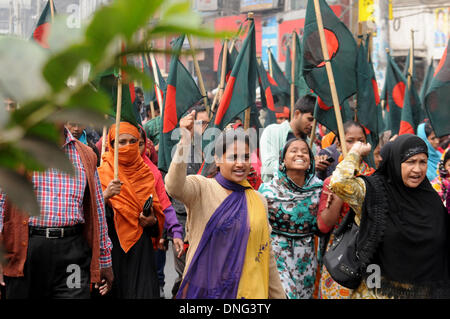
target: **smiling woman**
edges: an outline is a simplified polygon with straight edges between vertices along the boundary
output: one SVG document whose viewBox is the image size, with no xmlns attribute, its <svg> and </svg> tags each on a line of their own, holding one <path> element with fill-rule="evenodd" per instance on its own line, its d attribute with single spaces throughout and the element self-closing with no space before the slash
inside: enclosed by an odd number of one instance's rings
<svg viewBox="0 0 450 319">
<path fill-rule="evenodd" d="M 223 133 L 217 138 L 215 160 L 219 170 L 213 179 L 198 175 L 186 176 L 191 140 L 189 132 L 193 131 L 195 111 L 180 120 L 182 135 L 165 179 L 167 191 L 169 195 L 185 204 L 187 215 L 186 227 L 189 246 L 186 257 L 186 264 L 181 285 L 177 295 L 178 299 L 208 298 L 231 299 L 250 298 L 254 299 L 285 298 L 270 245 L 270 228 L 267 218 L 267 205 L 265 199 L 253 189 L 246 179 L 250 169 L 250 144 L 248 135 L 242 130 L 230 130 Z"/>
<path fill-rule="evenodd" d="M 322 181 L 315 176 L 314 157 L 306 142 L 299 138 L 289 139 L 280 153 L 279 168 L 272 181 L 262 184 L 258 191 L 267 199 L 269 214 L 269 221 L 273 229 L 272 238 L 272 247 L 274 251 L 283 287 L 288 299 L 307 299 L 312 297 L 317 266 L 317 258 L 315 254 L 315 245 L 314 236 L 317 229 L 317 217 L 318 204 L 322 187 Z"/>
</svg>

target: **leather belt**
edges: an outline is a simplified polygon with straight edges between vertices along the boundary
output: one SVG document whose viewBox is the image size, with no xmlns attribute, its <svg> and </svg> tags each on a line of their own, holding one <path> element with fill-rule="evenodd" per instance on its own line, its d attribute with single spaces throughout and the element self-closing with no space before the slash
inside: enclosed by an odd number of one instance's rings
<svg viewBox="0 0 450 319">
<path fill-rule="evenodd" d="M 55 239 L 73 236 L 76 235 L 81 234 L 83 229 L 83 225 L 79 225 L 63 227 L 41 227 L 29 226 L 29 236 L 40 236 L 45 237 L 49 239 Z"/>
</svg>

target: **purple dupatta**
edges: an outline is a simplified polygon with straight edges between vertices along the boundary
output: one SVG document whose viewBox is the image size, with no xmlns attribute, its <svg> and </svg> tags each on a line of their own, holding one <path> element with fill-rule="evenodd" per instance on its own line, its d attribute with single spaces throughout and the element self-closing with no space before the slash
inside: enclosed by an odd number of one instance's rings
<svg viewBox="0 0 450 319">
<path fill-rule="evenodd" d="M 247 244 L 250 231 L 247 218 L 248 211 L 245 191 L 245 187 L 227 180 L 219 172 L 214 179 L 223 187 L 233 191 L 221 204 L 212 215 L 206 226 L 201 239 L 177 294 L 176 299 L 232 299 L 236 298 L 245 257 Z"/>
</svg>

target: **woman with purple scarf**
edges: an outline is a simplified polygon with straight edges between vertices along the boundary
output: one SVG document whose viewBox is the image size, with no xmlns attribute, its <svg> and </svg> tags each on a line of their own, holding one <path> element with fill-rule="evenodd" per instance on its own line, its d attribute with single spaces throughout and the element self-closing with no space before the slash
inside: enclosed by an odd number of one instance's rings
<svg viewBox="0 0 450 319">
<path fill-rule="evenodd" d="M 215 161 L 218 168 L 217 174 L 212 178 L 196 175 L 185 176 L 191 145 L 191 139 L 195 115 L 195 111 L 180 120 L 182 134 L 165 180 L 166 189 L 170 196 L 184 203 L 187 211 L 186 234 L 189 245 L 186 257 L 186 264 L 181 285 L 176 298 L 181 299 L 252 299 L 285 298 L 271 248 L 270 237 L 271 230 L 267 218 L 267 204 L 263 196 L 254 190 L 246 179 L 250 169 L 250 155 L 251 151 L 249 136 L 242 130 L 230 130 L 223 132 L 215 141 Z"/>
</svg>

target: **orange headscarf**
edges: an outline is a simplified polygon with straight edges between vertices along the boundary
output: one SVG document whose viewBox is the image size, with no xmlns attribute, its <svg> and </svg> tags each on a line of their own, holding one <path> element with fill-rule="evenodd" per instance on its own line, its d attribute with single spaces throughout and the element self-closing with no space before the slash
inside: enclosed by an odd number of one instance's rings
<svg viewBox="0 0 450 319">
<path fill-rule="evenodd" d="M 160 202 L 155 189 L 155 179 L 150 169 L 144 162 L 139 151 L 139 143 L 136 143 L 119 148 L 119 179 L 123 184 L 121 188 L 120 194 L 111 197 L 109 201 L 114 211 L 114 223 L 121 247 L 126 253 L 139 240 L 143 232 L 143 228 L 139 224 L 139 216 L 147 199 L 153 193 L 153 210 L 158 220 L 159 232 L 160 237 L 163 231 L 164 216 Z M 103 154 L 102 159 L 102 164 L 98 169 L 99 175 L 103 190 L 105 190 L 110 182 L 114 179 L 114 150 L 111 146 L 108 151 Z M 138 141 L 140 136 L 138 129 L 134 126 L 127 122 L 120 122 L 119 134 L 132 134 Z M 107 139 L 108 146 L 115 140 L 115 130 L 116 126 L 112 125 L 109 131 Z"/>
<path fill-rule="evenodd" d="M 332 132 L 331 132 L 327 134 L 322 138 L 321 147 L 322 145 L 322 149 L 326 148 L 332 145 L 335 138 L 335 134 Z"/>
</svg>

